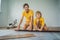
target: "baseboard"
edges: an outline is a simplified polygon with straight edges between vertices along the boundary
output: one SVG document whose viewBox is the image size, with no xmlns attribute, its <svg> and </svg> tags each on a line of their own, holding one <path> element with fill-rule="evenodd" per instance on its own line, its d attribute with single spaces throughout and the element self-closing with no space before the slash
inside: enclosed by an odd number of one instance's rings
<svg viewBox="0 0 60 40">
<path fill-rule="evenodd" d="M 60 31 L 60 27 L 50 27 L 52 26 L 48 27 L 47 26 L 48 30 L 53 30 Z M 12 29 L 18 27 L 16 26 L 12 27 L 0 27 L 0 29 Z"/>
</svg>

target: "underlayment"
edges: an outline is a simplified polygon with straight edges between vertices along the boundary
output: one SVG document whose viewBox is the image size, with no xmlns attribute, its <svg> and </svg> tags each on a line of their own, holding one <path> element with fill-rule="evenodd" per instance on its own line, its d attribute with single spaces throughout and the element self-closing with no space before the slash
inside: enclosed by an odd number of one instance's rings
<svg viewBox="0 0 60 40">
<path fill-rule="evenodd" d="M 35 35 L 33 34 L 21 34 L 23 35 L 19 34 L 17 35 L 10 35 L 0 36 L 0 40 L 9 39 L 13 39 L 20 38 L 24 38 L 35 37 Z"/>
<path fill-rule="evenodd" d="M 19 35 L 28 34 L 33 34 L 37 37 L 24 38 L 20 38 L 12 39 L 4 39 L 7 40 L 60 40 L 60 32 L 28 32 L 24 31 L 26 32 L 20 31 L 8 30 L 0 30 L 0 36 L 11 35 L 16 35 L 21 34 Z"/>
</svg>

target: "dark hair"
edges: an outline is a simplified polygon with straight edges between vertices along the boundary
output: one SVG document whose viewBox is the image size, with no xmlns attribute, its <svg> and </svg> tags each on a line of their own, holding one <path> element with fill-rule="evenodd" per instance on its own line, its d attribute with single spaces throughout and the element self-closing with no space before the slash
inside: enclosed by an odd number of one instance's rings
<svg viewBox="0 0 60 40">
<path fill-rule="evenodd" d="M 42 13 L 40 11 L 36 11 L 36 15 L 39 14 L 41 15 L 42 18 Z"/>
<path fill-rule="evenodd" d="M 23 5 L 23 9 L 26 5 L 27 6 L 29 7 L 28 3 L 26 3 Z"/>
</svg>

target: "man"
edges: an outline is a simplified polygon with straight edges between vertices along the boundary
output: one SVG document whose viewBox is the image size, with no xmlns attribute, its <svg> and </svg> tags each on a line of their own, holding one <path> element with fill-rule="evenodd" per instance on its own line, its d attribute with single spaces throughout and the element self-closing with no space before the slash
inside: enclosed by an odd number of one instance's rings
<svg viewBox="0 0 60 40">
<path fill-rule="evenodd" d="M 30 27 L 29 30 L 32 30 L 33 22 L 33 18 L 34 14 L 32 10 L 30 8 L 29 10 L 29 6 L 26 2 L 23 6 L 24 10 L 22 14 L 22 17 L 16 29 L 14 30 L 20 30 L 20 26 L 25 16 L 26 20 L 26 21 L 23 28 L 25 30 L 29 27 Z"/>
</svg>

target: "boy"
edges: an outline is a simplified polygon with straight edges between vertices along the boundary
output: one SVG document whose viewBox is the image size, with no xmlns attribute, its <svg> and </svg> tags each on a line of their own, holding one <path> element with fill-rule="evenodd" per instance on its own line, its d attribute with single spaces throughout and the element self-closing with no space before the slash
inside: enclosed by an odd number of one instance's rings
<svg viewBox="0 0 60 40">
<path fill-rule="evenodd" d="M 44 30 L 42 29 L 47 30 L 46 24 L 44 22 L 44 17 L 43 19 L 42 15 L 40 11 L 36 11 L 36 18 L 34 20 L 34 30 L 38 30 L 41 31 Z"/>
<path fill-rule="evenodd" d="M 29 10 L 29 6 L 26 2 L 23 6 L 24 10 L 22 14 L 22 17 L 19 23 L 19 24 L 15 30 L 20 30 L 20 26 L 22 22 L 24 17 L 26 18 L 26 22 L 23 29 L 25 30 L 29 27 L 31 28 L 28 30 L 32 30 L 32 26 L 33 18 L 34 13 L 33 12 L 30 8 Z"/>
</svg>

